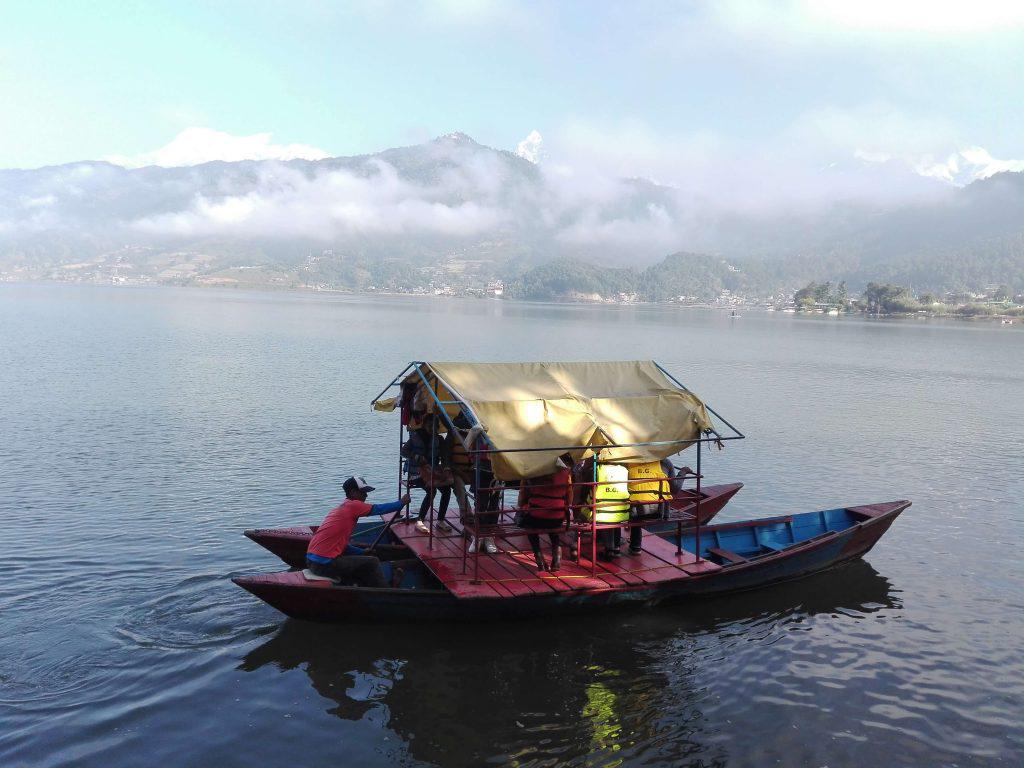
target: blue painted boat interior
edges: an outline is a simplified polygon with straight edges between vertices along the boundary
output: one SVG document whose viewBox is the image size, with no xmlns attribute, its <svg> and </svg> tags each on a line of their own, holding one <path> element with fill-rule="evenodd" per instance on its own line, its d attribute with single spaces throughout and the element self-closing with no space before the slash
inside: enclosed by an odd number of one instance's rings
<svg viewBox="0 0 1024 768">
<path fill-rule="evenodd" d="M 864 517 L 843 508 L 838 508 L 790 515 L 788 521 L 763 524 L 744 525 L 718 530 L 714 527 L 702 528 L 700 538 L 701 556 L 724 566 L 737 562 L 720 553 L 727 552 L 747 560 L 765 556 L 829 532 L 844 531 L 863 521 Z M 691 552 L 696 550 L 695 534 L 691 531 L 683 534 L 683 548 Z"/>
<path fill-rule="evenodd" d="M 443 589 L 444 587 L 437 579 L 426 567 L 421 564 L 414 565 L 406 564 L 403 569 L 404 573 L 402 580 L 399 587 L 403 589 Z M 385 570 L 386 574 L 390 579 L 391 573 L 390 564 Z"/>
<path fill-rule="evenodd" d="M 351 541 L 360 543 L 369 544 L 374 542 L 384 525 L 381 521 L 379 517 L 372 517 L 367 520 L 362 520 L 358 521 L 351 537 Z M 386 541 L 393 541 L 394 539 L 389 532 L 384 539 Z"/>
</svg>

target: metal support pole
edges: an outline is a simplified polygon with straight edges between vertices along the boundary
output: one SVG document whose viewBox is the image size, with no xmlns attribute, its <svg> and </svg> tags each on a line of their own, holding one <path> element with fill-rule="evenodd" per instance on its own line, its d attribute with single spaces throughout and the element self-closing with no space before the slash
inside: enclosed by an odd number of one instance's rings
<svg viewBox="0 0 1024 768">
<path fill-rule="evenodd" d="M 745 435 L 735 428 L 732 424 L 727 421 L 711 407 L 705 403 L 704 405 L 705 409 L 717 418 L 729 428 L 739 439 L 743 439 Z M 690 390 L 673 376 L 659 364 L 655 362 L 655 366 L 673 382 L 684 391 L 693 394 Z M 714 430 L 712 430 L 720 439 L 722 437 Z"/>
<path fill-rule="evenodd" d="M 401 455 L 401 449 L 404 442 L 404 426 L 400 417 L 399 422 L 399 440 L 398 463 L 398 498 L 401 499 L 403 492 L 403 459 Z M 409 518 L 409 504 L 405 505 L 404 516 L 407 522 Z"/>
<path fill-rule="evenodd" d="M 592 576 L 596 577 L 597 539 L 597 496 L 598 460 L 599 454 L 595 454 L 593 466 L 593 485 L 591 491 L 591 523 L 592 527 L 591 548 Z"/>
</svg>

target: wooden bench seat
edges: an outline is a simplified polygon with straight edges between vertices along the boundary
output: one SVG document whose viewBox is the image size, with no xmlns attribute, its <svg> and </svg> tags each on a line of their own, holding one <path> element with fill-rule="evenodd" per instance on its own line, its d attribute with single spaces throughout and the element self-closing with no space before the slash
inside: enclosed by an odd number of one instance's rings
<svg viewBox="0 0 1024 768">
<path fill-rule="evenodd" d="M 743 563 L 748 561 L 746 558 L 732 551 L 716 547 L 708 548 L 709 553 L 722 559 L 730 563 Z"/>
</svg>

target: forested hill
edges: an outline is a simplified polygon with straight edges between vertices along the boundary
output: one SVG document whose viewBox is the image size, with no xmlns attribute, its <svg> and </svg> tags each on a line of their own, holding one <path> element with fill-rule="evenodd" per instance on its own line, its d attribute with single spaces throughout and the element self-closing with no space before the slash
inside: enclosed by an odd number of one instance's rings
<svg viewBox="0 0 1024 768">
<path fill-rule="evenodd" d="M 726 290 L 746 296 L 790 296 L 796 288 L 812 281 L 846 283 L 857 292 L 873 281 L 910 287 L 917 291 L 946 292 L 970 292 L 1003 285 L 1016 294 L 1024 291 L 1024 235 L 1014 235 L 950 249 L 922 253 L 891 262 L 874 262 L 855 254 L 830 254 L 823 256 L 730 259 L 702 254 L 676 253 L 644 269 L 607 267 L 576 259 L 559 259 L 531 269 L 509 283 L 508 292 L 513 297 L 537 300 L 590 300 L 617 299 L 630 295 L 638 301 L 664 301 L 687 297 L 701 301 L 711 300 Z"/>
<path fill-rule="evenodd" d="M 678 253 L 644 269 L 603 267 L 577 259 L 559 259 L 529 270 L 509 285 L 509 292 L 513 297 L 540 300 L 614 299 L 633 294 L 639 301 L 664 301 L 685 296 L 705 300 L 719 295 L 724 290 L 747 293 L 770 293 L 777 284 L 781 291 L 787 285 L 760 262 L 748 262 L 757 268 L 749 271 L 718 257 L 699 254 Z"/>
</svg>

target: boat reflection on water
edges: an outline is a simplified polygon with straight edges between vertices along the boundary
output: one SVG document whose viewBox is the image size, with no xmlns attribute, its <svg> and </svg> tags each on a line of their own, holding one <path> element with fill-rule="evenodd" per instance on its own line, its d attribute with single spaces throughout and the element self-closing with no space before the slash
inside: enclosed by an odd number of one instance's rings
<svg viewBox="0 0 1024 768">
<path fill-rule="evenodd" d="M 821 614 L 857 612 L 867 614 L 883 609 L 903 608 L 889 580 L 863 560 L 855 560 L 817 575 L 777 585 L 771 588 L 734 594 L 693 604 L 687 612 L 691 631 L 713 631 L 722 626 L 734 622 L 758 622 L 798 615 L 813 616 Z"/>
<path fill-rule="evenodd" d="M 609 764 L 638 757 L 674 762 L 689 756 L 711 762 L 726 760 L 731 750 L 716 709 L 721 705 L 706 685 L 709 678 L 720 680 L 721 671 L 701 662 L 729 654 L 728 643 L 776 625 L 829 613 L 867 613 L 900 607 L 889 582 L 864 561 L 856 561 L 824 574 L 752 593 L 632 614 L 537 622 L 323 625 L 287 620 L 273 637 L 246 655 L 239 668 L 250 672 L 271 664 L 282 670 L 304 669 L 317 693 L 335 704 L 327 711 L 349 721 L 371 716 L 404 740 L 413 758 L 446 765 L 468 765 L 491 761 L 543 765 L 581 761 Z M 735 643 L 737 654 L 749 642 Z"/>
</svg>

